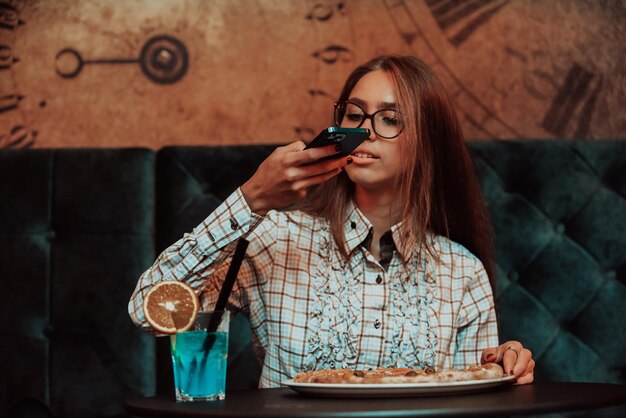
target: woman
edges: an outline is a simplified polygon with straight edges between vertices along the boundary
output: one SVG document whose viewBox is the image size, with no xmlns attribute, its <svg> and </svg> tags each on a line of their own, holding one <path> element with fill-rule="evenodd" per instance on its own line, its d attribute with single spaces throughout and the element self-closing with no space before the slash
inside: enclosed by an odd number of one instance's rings
<svg viewBox="0 0 626 418">
<path fill-rule="evenodd" d="M 249 311 L 256 343 L 265 354 L 260 387 L 273 387 L 305 370 L 328 368 L 364 369 L 381 367 L 464 368 L 479 362 L 498 362 L 521 383 L 532 383 L 534 364 L 530 351 L 514 340 L 498 345 L 492 286 L 494 273 L 490 229 L 479 189 L 454 111 L 441 83 L 420 60 L 412 57 L 381 56 L 357 68 L 348 78 L 334 110 L 338 126 L 370 128 L 371 135 L 350 157 L 308 164 L 336 152 L 333 146 L 305 150 L 301 141 L 276 149 L 260 166 L 255 174 L 195 229 L 166 250 L 141 277 L 128 307 L 134 322 L 149 331 L 141 307 L 144 294 L 160 280 L 181 280 L 192 286 L 200 296 L 204 310 L 213 308 L 236 240 L 242 236 L 251 241 L 230 300 L 232 307 Z"/>
</svg>

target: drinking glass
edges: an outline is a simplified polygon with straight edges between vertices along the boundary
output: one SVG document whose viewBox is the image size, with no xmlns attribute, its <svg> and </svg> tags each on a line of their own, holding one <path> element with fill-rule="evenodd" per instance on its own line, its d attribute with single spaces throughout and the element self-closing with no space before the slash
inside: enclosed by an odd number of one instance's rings
<svg viewBox="0 0 626 418">
<path fill-rule="evenodd" d="M 230 317 L 229 311 L 216 311 L 214 312 L 199 312 L 193 326 L 187 331 L 171 335 L 170 343 L 173 366 L 175 389 L 177 401 L 208 401 L 225 399 L 226 389 L 226 375 L 228 348 L 228 337 Z"/>
</svg>

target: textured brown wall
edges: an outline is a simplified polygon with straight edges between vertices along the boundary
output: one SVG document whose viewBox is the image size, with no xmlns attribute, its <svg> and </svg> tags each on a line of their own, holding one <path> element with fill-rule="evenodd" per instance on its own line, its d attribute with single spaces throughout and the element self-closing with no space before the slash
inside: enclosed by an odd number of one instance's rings
<svg viewBox="0 0 626 418">
<path fill-rule="evenodd" d="M 508 138 L 625 138 L 626 131 L 625 35 L 626 1 L 594 0 L 347 0 L 343 1 L 259 0 L 0 0 L 0 147 L 148 146 L 154 148 L 172 144 L 275 143 L 307 138 L 329 124 L 333 100 L 348 72 L 356 65 L 380 53 L 414 54 L 430 64 L 456 99 L 466 136 L 473 139 Z M 188 67 L 183 66 L 185 50 L 188 58 Z"/>
</svg>

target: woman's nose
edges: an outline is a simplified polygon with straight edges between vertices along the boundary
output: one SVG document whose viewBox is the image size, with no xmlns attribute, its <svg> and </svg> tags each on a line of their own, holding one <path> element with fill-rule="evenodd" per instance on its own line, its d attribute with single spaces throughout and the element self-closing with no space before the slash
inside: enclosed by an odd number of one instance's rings
<svg viewBox="0 0 626 418">
<path fill-rule="evenodd" d="M 363 123 L 361 127 L 369 129 L 370 134 L 368 138 L 370 140 L 375 140 L 376 138 L 376 134 L 373 127 L 372 119 L 370 118 L 366 118 Z"/>
</svg>

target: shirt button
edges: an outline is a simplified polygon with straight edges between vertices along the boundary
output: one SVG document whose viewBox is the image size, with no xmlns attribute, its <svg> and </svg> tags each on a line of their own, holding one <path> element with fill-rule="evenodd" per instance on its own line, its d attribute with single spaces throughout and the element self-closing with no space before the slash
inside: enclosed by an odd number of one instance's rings
<svg viewBox="0 0 626 418">
<path fill-rule="evenodd" d="M 383 280 L 381 276 L 379 274 L 376 278 L 376 280 L 375 280 L 377 284 L 381 284 Z"/>
<path fill-rule="evenodd" d="M 375 329 L 379 329 L 381 327 L 381 323 L 378 318 L 374 321 L 374 325 Z"/>
<path fill-rule="evenodd" d="M 356 229 L 356 225 L 357 226 L 355 221 L 352 221 L 351 223 L 351 227 L 352 229 Z"/>
<path fill-rule="evenodd" d="M 230 225 L 232 230 L 237 230 L 239 228 L 239 224 L 237 222 L 234 218 L 230 218 Z"/>
</svg>

